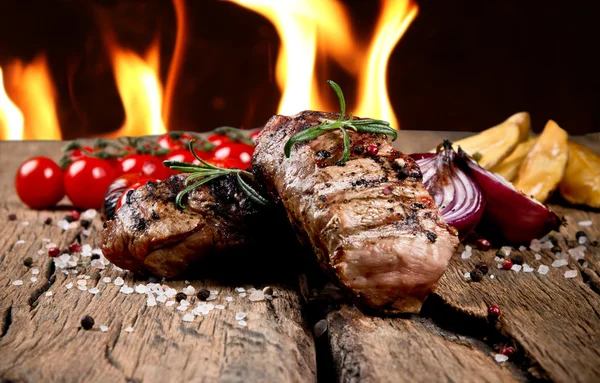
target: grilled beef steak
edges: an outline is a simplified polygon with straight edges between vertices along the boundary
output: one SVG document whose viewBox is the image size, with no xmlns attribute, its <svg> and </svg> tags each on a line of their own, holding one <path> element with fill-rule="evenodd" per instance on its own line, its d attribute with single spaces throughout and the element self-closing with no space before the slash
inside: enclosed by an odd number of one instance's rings
<svg viewBox="0 0 600 383">
<path fill-rule="evenodd" d="M 254 171 L 267 188 L 273 199 L 282 203 L 300 241 L 315 252 L 322 267 L 355 296 L 357 303 L 388 313 L 418 312 L 426 296 L 435 288 L 459 242 L 456 231 L 443 221 L 433 200 L 422 184 L 420 169 L 411 158 L 393 149 L 385 135 L 359 133 L 348 130 L 352 142 L 351 156 L 345 164 L 338 163 L 343 153 L 343 140 L 340 130 L 330 131 L 310 141 L 295 144 L 289 159 L 284 157 L 284 144 L 296 133 L 319 124 L 325 119 L 337 120 L 337 114 L 306 111 L 290 117 L 282 116 L 272 117 L 259 136 L 253 160 Z"/>
<path fill-rule="evenodd" d="M 186 209 L 178 209 L 174 202 L 177 195 L 184 187 L 185 175 L 176 175 L 162 182 L 150 182 L 129 194 L 126 198 L 126 202 L 106 224 L 102 234 L 103 252 L 107 259 L 122 268 L 134 271 L 147 271 L 158 276 L 172 277 L 187 271 L 200 259 L 206 259 L 213 255 L 237 252 L 247 248 L 249 243 L 256 240 L 256 229 L 265 215 L 240 189 L 233 175 L 219 178 L 188 193 Z"/>
</svg>

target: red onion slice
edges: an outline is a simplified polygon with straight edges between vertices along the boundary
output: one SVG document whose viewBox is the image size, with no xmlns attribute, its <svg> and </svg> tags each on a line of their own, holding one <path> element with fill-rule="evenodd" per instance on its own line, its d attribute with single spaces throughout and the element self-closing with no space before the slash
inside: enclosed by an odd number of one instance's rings
<svg viewBox="0 0 600 383">
<path fill-rule="evenodd" d="M 536 200 L 525 195 L 517 190 L 513 185 L 498 174 L 485 170 L 466 154 L 459 149 L 458 158 L 466 164 L 470 174 L 479 184 L 483 189 L 486 195 L 486 203 L 483 217 L 477 229 L 478 233 L 491 240 L 502 241 L 502 243 L 521 244 L 529 243 L 533 239 L 542 237 L 552 230 L 558 230 L 561 224 L 561 219 L 550 209 Z"/>
<path fill-rule="evenodd" d="M 482 217 L 486 203 L 484 194 L 477 182 L 458 166 L 455 161 L 456 154 L 450 144 L 436 154 L 411 154 L 421 169 L 424 185 L 434 200 L 446 222 L 457 229 L 461 239 L 466 237 L 477 225 Z"/>
</svg>

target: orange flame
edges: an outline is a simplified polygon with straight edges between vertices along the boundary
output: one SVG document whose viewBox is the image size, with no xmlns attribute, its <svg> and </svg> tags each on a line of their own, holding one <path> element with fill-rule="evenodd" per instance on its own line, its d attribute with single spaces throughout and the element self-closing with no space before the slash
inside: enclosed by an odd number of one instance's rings
<svg viewBox="0 0 600 383">
<path fill-rule="evenodd" d="M 25 64 L 19 60 L 6 67 L 6 88 L 12 90 L 12 99 L 15 103 L 11 105 L 10 100 L 5 96 L 4 91 L 0 89 L 0 115 L 4 114 L 7 123 L 0 123 L 0 126 L 5 125 L 1 130 L 0 139 L 61 139 L 61 134 L 55 102 L 56 95 L 45 55 L 38 55 L 32 62 Z M 0 88 L 3 89 L 2 83 Z"/>
<path fill-rule="evenodd" d="M 336 60 L 344 69 L 359 79 L 359 102 L 355 112 L 363 116 L 388 120 L 394 128 L 399 127 L 389 99 L 386 85 L 387 65 L 393 49 L 405 31 L 417 15 L 418 7 L 412 0 L 382 0 L 382 8 L 370 46 L 366 49 L 354 40 L 347 13 L 340 2 L 317 0 L 231 0 L 232 2 L 261 14 L 275 26 L 281 39 L 281 46 L 277 63 L 276 78 L 283 95 L 278 110 L 279 114 L 294 114 L 304 109 L 326 110 L 318 89 L 324 89 L 322 78 L 317 88 L 315 72 L 315 63 L 317 59 L 330 57 Z M 369 51 L 365 58 L 361 59 L 363 51 Z"/>
<path fill-rule="evenodd" d="M 387 64 L 395 46 L 419 12 L 417 6 L 412 0 L 382 1 L 383 6 L 369 50 L 366 68 L 364 75 L 360 77 L 359 86 L 359 101 L 356 114 L 389 121 L 392 127 L 399 128 L 388 94 L 386 81 L 387 77 Z"/>
<path fill-rule="evenodd" d="M 173 4 L 175 9 L 177 24 L 177 29 L 175 45 L 173 55 L 169 69 L 166 83 L 165 96 L 165 102 L 162 115 L 163 121 L 168 125 L 171 121 L 171 114 L 174 103 L 175 87 L 179 78 L 181 71 L 185 54 L 185 49 L 187 45 L 188 27 L 186 16 L 186 0 L 173 0 Z"/>
</svg>

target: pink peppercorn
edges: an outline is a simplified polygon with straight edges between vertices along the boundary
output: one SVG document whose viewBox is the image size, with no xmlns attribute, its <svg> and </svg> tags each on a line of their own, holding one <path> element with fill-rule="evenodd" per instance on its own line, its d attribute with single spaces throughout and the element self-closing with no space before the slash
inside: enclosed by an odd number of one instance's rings
<svg viewBox="0 0 600 383">
<path fill-rule="evenodd" d="M 499 354 L 506 355 L 504 356 L 510 357 L 513 353 L 514 355 L 515 350 L 514 348 L 509 346 L 505 346 L 500 349 Z"/>
<path fill-rule="evenodd" d="M 383 194 L 385 195 L 388 195 L 392 193 L 392 191 L 391 187 L 387 186 L 389 187 L 385 187 L 383 190 Z"/>
<path fill-rule="evenodd" d="M 495 305 L 488 307 L 488 313 L 489 317 L 496 318 L 500 317 L 501 313 L 501 311 L 499 307 Z"/>
<path fill-rule="evenodd" d="M 378 153 L 379 148 L 375 145 L 368 145 L 366 148 L 367 154 L 373 156 L 377 155 Z"/>
<path fill-rule="evenodd" d="M 60 249 L 56 247 L 53 247 L 48 250 L 48 256 L 51 257 L 57 257 L 60 253 Z"/>
<path fill-rule="evenodd" d="M 75 242 L 69 245 L 69 251 L 74 252 L 80 252 L 81 250 L 81 245 Z"/>
<path fill-rule="evenodd" d="M 476 246 L 478 250 L 482 251 L 486 251 L 490 249 L 491 248 L 491 244 L 490 243 L 487 239 L 482 238 L 476 241 Z"/>
<path fill-rule="evenodd" d="M 73 210 L 69 213 L 74 222 L 75 221 L 79 220 L 80 216 L 80 215 L 79 211 L 75 210 Z"/>
<path fill-rule="evenodd" d="M 502 263 L 502 268 L 505 270 L 510 270 L 513 266 L 513 262 L 509 260 L 505 260 L 503 264 Z"/>
</svg>

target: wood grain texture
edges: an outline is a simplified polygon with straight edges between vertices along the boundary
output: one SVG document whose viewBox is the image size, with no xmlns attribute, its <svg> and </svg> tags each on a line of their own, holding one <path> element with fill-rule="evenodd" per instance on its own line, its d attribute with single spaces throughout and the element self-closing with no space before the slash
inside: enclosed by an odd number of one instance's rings
<svg viewBox="0 0 600 383">
<path fill-rule="evenodd" d="M 0 356 L 0 380 L 21 381 L 142 381 L 146 382 L 183 381 L 282 381 L 308 382 L 316 380 L 316 358 L 312 335 L 306 330 L 301 312 L 299 297 L 294 288 L 278 285 L 273 286 L 277 297 L 271 302 L 264 301 L 253 303 L 234 292 L 235 287 L 202 281 L 190 281 L 195 288 L 205 287 L 219 291 L 218 299 L 211 303 L 226 305 L 224 310 L 214 310 L 190 323 L 182 321 L 183 313 L 162 304 L 147 308 L 145 294 L 122 294 L 118 285 L 103 283 L 101 278 L 122 276 L 130 287 L 146 281 L 136 281 L 130 273 L 112 270 L 112 265 L 102 272 L 88 267 L 78 269 L 81 274 L 89 275 L 88 288 L 97 286 L 101 292 L 95 295 L 77 289 L 75 274 L 66 275 L 54 268 L 50 258 L 36 253 L 47 244 L 42 239 L 49 238 L 62 249 L 72 243 L 82 229 L 63 232 L 55 223 L 69 210 L 36 212 L 23 207 L 14 192 L 13 177 L 17 167 L 24 159 L 35 154 L 57 157 L 61 143 L 14 143 L 0 142 L 0 166 L 3 170 L 0 180 L 0 216 L 2 220 L 0 231 L 0 319 Z M 37 282 L 31 283 L 32 272 L 22 264 L 25 257 L 32 257 L 39 271 Z M 90 236 L 81 239 L 96 247 L 101 220 L 97 216 Z M 83 315 L 91 315 L 97 322 L 93 330 L 85 331 L 79 327 Z M 240 327 L 235 319 L 236 312 L 247 312 L 247 327 Z M 185 285 L 183 280 L 165 282 L 180 291 Z M 17 221 L 5 221 L 9 213 L 17 213 Z M 53 218 L 53 225 L 42 224 L 47 215 Z M 12 282 L 18 279 L 24 280 L 23 286 L 13 286 Z M 110 328 L 106 333 L 99 331 L 99 324 Z M 68 290 L 65 286 L 70 282 L 76 285 Z M 224 301 L 227 296 L 234 297 L 231 303 Z M 123 332 L 130 325 L 135 332 Z M 196 297 L 190 299 L 193 307 L 197 301 Z M 46 296 L 46 291 L 52 291 L 52 296 Z M 30 222 L 24 227 L 22 221 Z M 23 239 L 23 244 L 14 244 Z"/>
</svg>

